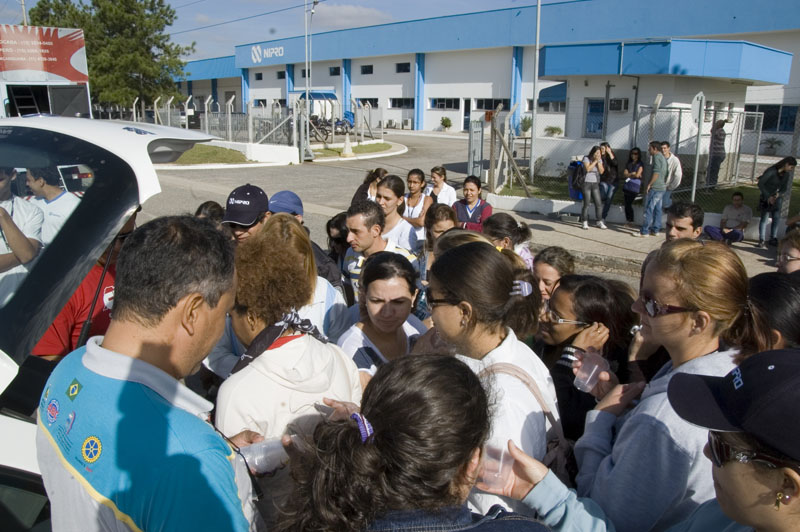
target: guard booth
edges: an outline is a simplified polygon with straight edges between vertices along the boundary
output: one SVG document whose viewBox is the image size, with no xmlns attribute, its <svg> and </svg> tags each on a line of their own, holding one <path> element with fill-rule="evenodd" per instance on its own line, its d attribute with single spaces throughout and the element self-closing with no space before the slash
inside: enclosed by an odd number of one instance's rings
<svg viewBox="0 0 800 532">
<path fill-rule="evenodd" d="M 0 25 L 0 117 L 21 116 L 32 114 L 44 114 L 91 117 L 87 64 L 83 31 L 79 29 L 71 29 L 29 26 Z"/>
</svg>

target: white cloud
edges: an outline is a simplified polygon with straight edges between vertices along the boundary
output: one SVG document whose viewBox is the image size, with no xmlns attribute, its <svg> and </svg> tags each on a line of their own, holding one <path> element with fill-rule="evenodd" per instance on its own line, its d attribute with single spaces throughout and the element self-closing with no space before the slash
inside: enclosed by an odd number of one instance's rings
<svg viewBox="0 0 800 532">
<path fill-rule="evenodd" d="M 393 16 L 387 12 L 377 9 L 358 5 L 346 4 L 334 4 L 325 2 L 317 6 L 313 18 L 313 25 L 314 31 L 343 29 L 387 23 L 396 20 Z"/>
</svg>

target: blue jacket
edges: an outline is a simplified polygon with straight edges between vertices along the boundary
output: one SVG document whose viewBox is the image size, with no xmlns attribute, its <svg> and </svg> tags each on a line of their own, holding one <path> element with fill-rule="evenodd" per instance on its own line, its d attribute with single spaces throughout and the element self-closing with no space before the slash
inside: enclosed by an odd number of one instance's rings
<svg viewBox="0 0 800 532">
<path fill-rule="evenodd" d="M 485 532 L 505 531 L 512 532 L 545 532 L 549 529 L 532 518 L 508 512 L 499 505 L 494 505 L 485 516 L 472 513 L 466 504 L 459 507 L 450 507 L 434 513 L 423 510 L 409 510 L 393 511 L 372 523 L 367 530 L 371 532 L 388 531 L 438 532 L 467 530 Z"/>
</svg>

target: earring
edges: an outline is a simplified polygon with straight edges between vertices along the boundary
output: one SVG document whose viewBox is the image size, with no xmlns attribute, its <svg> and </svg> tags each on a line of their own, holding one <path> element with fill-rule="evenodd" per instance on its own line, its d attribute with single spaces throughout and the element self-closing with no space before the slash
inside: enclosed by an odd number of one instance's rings
<svg viewBox="0 0 800 532">
<path fill-rule="evenodd" d="M 776 495 L 776 499 L 774 505 L 774 510 L 779 512 L 781 504 L 787 505 L 791 500 L 791 496 L 782 492 L 778 492 Z"/>
<path fill-rule="evenodd" d="M 461 328 L 464 328 L 466 325 L 466 320 L 461 320 L 460 325 Z"/>
</svg>

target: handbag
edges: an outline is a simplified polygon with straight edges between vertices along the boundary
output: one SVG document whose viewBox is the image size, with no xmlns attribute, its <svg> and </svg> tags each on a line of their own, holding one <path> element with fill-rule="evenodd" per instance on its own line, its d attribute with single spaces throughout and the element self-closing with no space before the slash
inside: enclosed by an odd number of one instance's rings
<svg viewBox="0 0 800 532">
<path fill-rule="evenodd" d="M 482 371 L 479 376 L 502 373 L 512 376 L 520 380 L 531 392 L 541 407 L 546 419 L 550 422 L 554 437 L 547 439 L 546 453 L 541 461 L 546 466 L 568 487 L 575 488 L 575 480 L 578 470 L 577 463 L 574 452 L 574 441 L 566 439 L 560 421 L 556 420 L 548 404 L 535 381 L 526 371 L 516 365 L 508 363 L 497 363 L 489 366 Z"/>
</svg>

